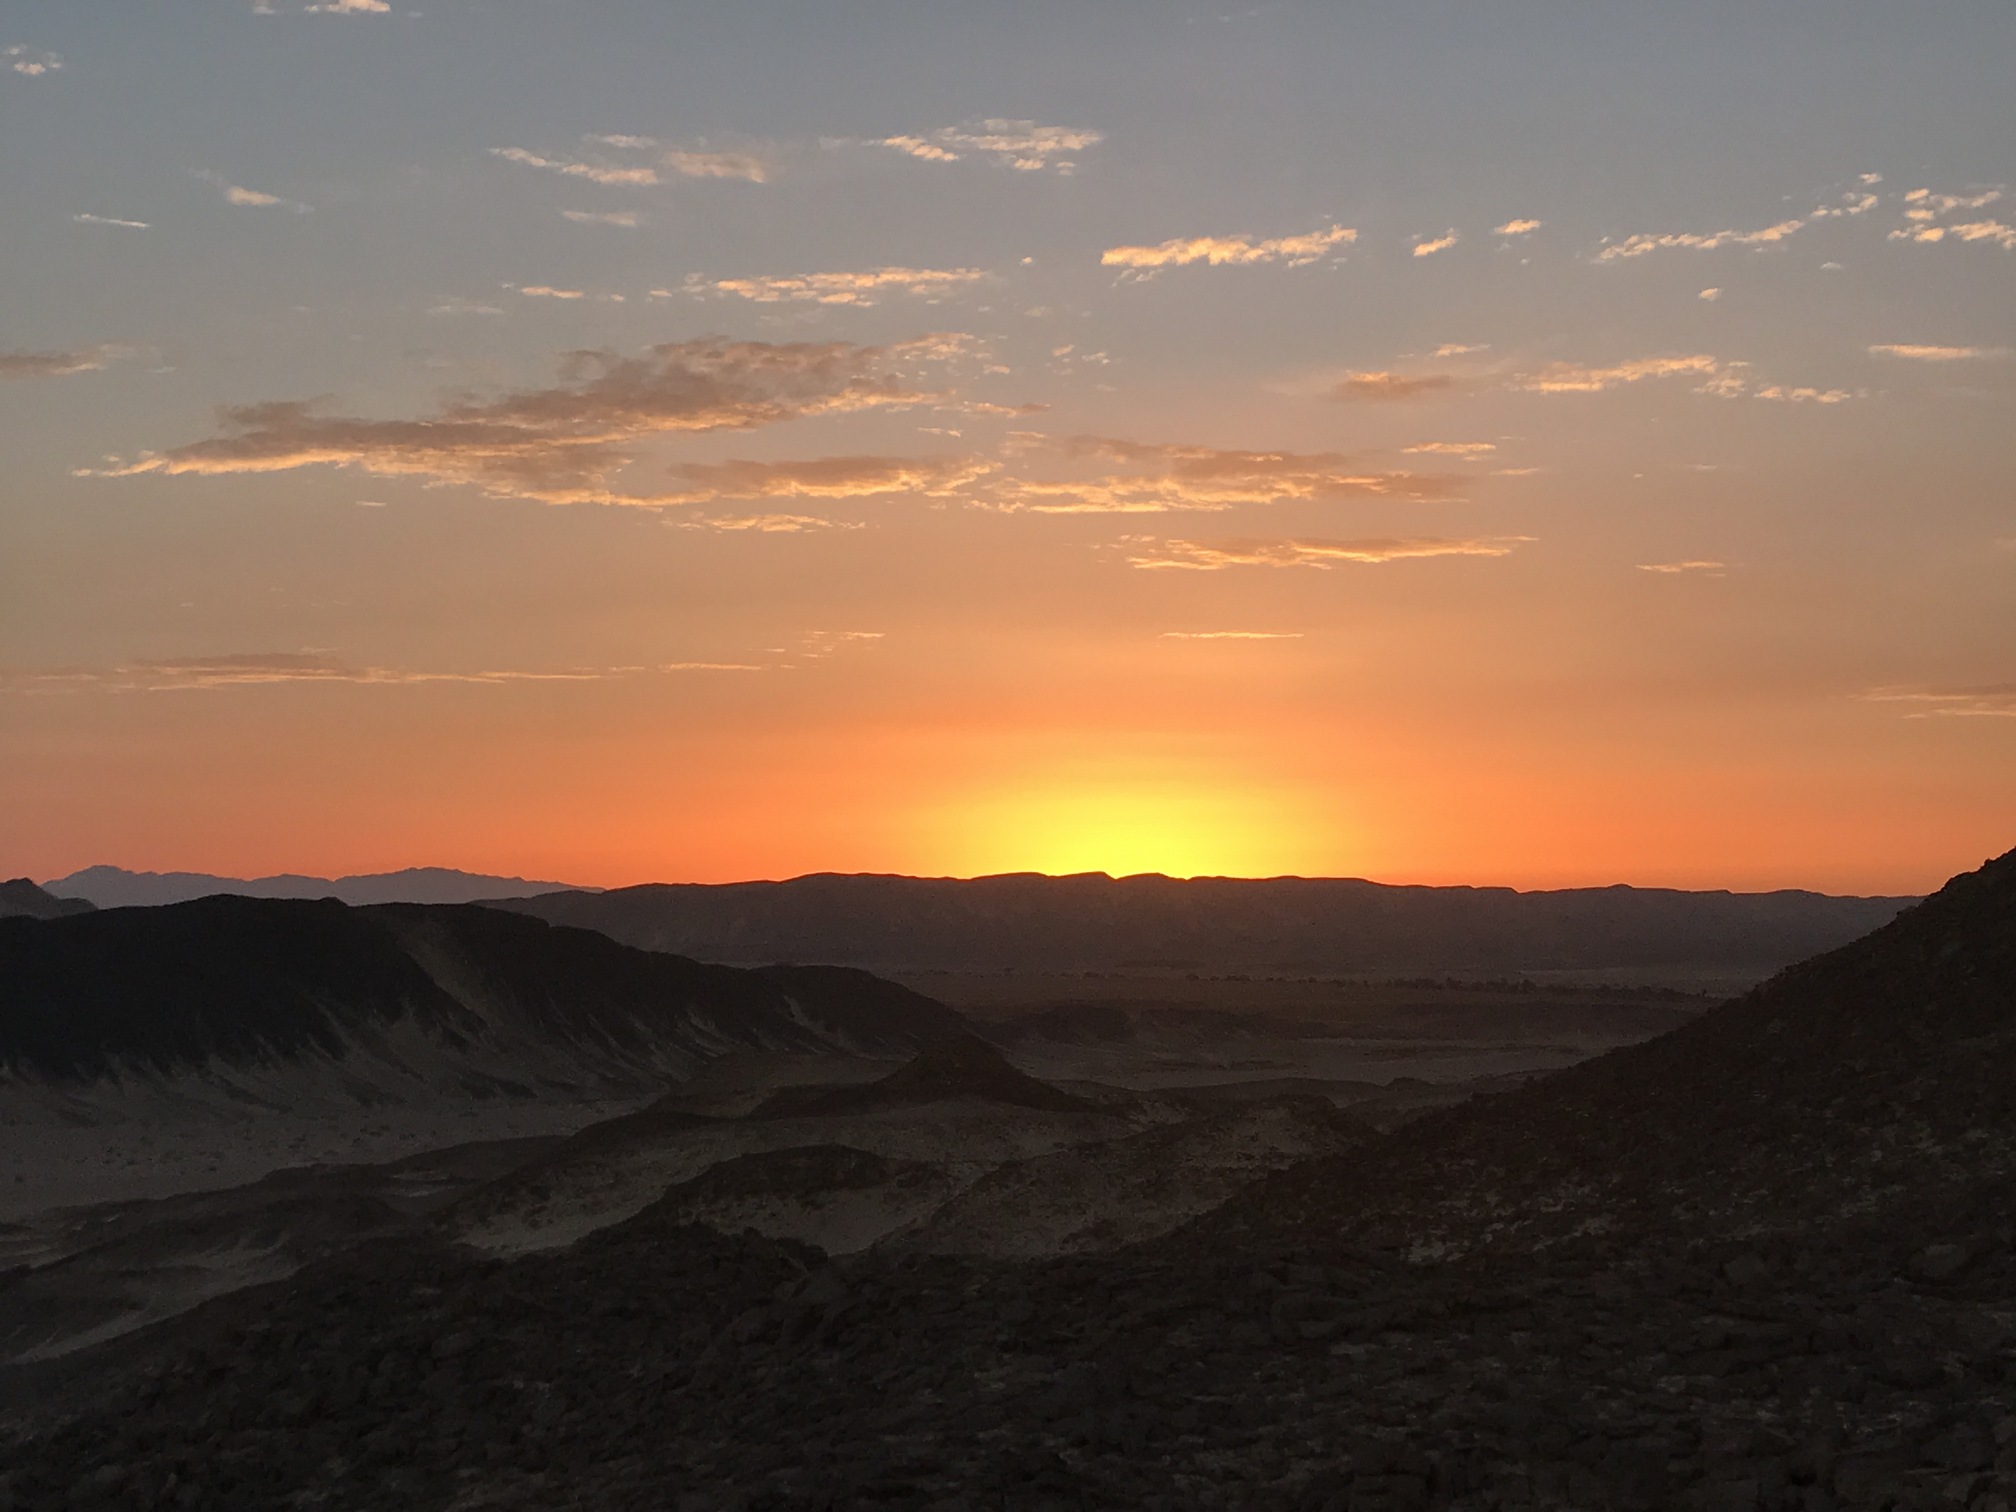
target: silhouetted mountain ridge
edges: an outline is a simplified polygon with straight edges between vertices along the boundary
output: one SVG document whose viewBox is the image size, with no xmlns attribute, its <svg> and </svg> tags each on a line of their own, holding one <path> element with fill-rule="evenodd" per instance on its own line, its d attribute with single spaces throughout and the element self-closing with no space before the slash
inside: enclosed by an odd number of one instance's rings
<svg viewBox="0 0 2016 1512">
<path fill-rule="evenodd" d="M 1107 877 L 1104 873 L 1065 877 L 1014 875 L 964 880 L 865 875 L 815 875 L 778 883 L 664 884 L 513 900 L 495 906 L 601 931 L 630 944 L 718 961 L 819 960 L 889 967 L 1030 970 L 1140 967 L 1291 968 L 1344 972 L 1505 972 L 1673 967 L 1759 973 L 1843 943 L 1889 920 L 1911 899 L 1834 897 L 1799 891 L 1746 894 L 1618 887 L 1531 893 L 1499 888 L 1393 886 L 1355 879 Z"/>
<path fill-rule="evenodd" d="M 45 888 L 59 897 L 84 899 L 101 908 L 164 905 L 224 894 L 254 897 L 309 899 L 335 898 L 355 906 L 394 903 L 456 904 L 508 897 L 522 897 L 556 890 L 593 891 L 564 883 L 474 874 L 448 868 L 419 867 L 384 873 L 351 875 L 331 879 L 287 873 L 247 879 L 188 872 L 137 872 L 100 864 L 48 882 Z"/>
</svg>

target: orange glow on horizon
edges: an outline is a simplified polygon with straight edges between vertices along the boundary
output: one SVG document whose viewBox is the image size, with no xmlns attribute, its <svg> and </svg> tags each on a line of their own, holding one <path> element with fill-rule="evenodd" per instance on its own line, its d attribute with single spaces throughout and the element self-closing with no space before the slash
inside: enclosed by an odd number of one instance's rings
<svg viewBox="0 0 2016 1512">
<path fill-rule="evenodd" d="M 1116 876 L 1155 872 L 1174 877 L 1283 875 L 1333 869 L 1350 847 L 1312 821 L 1307 809 L 1270 790 L 1201 782 L 1179 774 L 1129 778 L 1088 776 L 1031 784 L 976 798 L 935 820 L 942 833 L 934 849 L 955 876 L 1035 871 L 1052 875 L 1101 872 Z"/>
</svg>

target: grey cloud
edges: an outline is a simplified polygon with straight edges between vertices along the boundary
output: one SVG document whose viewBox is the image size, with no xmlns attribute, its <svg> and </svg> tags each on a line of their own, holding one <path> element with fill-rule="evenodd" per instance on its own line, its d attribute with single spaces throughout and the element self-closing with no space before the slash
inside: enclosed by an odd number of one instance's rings
<svg viewBox="0 0 2016 1512">
<path fill-rule="evenodd" d="M 804 417 L 931 402 L 939 396 L 912 388 L 898 373 L 907 364 L 943 357 L 950 348 L 942 337 L 882 347 L 835 343 L 772 344 L 704 338 L 657 346 L 630 358 L 606 351 L 577 351 L 564 358 L 558 383 L 485 400 L 455 397 L 418 419 L 379 419 L 317 414 L 311 402 L 277 401 L 229 407 L 220 412 L 223 434 L 102 470 L 99 476 L 244 474 L 285 471 L 316 465 L 353 467 L 370 474 L 475 486 L 490 495 L 550 502 L 661 505 L 683 501 L 680 493 L 638 494 L 619 491 L 611 482 L 643 441 L 661 435 L 747 429 Z"/>
<path fill-rule="evenodd" d="M 100 345 L 69 351 L 0 351 L 0 377 L 29 379 L 62 377 L 101 370 L 112 363 L 135 355 L 132 348 L 115 345 Z"/>
</svg>

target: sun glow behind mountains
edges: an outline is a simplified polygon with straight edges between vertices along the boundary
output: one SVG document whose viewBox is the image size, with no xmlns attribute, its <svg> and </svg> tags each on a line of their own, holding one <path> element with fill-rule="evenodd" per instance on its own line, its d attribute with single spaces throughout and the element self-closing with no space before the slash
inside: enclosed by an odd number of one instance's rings
<svg viewBox="0 0 2016 1512">
<path fill-rule="evenodd" d="M 1229 783 L 1209 784 L 1181 775 L 1111 773 L 1014 788 L 979 797 L 947 817 L 944 849 L 955 875 L 1034 871 L 1057 876 L 1100 871 L 1116 876 L 1155 872 L 1170 876 L 1270 876 L 1332 869 L 1349 849 L 1279 795 Z"/>
</svg>

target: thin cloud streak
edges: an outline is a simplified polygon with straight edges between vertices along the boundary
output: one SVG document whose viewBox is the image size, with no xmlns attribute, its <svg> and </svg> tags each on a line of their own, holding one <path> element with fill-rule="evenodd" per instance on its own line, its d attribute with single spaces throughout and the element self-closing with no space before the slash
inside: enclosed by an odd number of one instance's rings
<svg viewBox="0 0 2016 1512">
<path fill-rule="evenodd" d="M 1102 252 L 1101 264 L 1138 272 L 1202 263 L 1212 266 L 1248 266 L 1267 263 L 1296 268 L 1313 264 L 1334 251 L 1355 242 L 1358 234 L 1354 228 L 1332 226 L 1318 231 L 1295 236 L 1261 239 L 1246 234 L 1177 238 L 1150 246 L 1117 246 Z"/>
<path fill-rule="evenodd" d="M 671 469 L 673 476 L 689 485 L 686 491 L 666 496 L 665 503 L 698 504 L 729 500 L 801 498 L 848 499 L 895 495 L 950 497 L 998 469 L 999 463 L 973 457 L 836 456 L 802 461 L 759 461 L 739 460 L 702 464 L 681 464 Z M 714 521 L 718 528 L 762 528 L 748 524 L 730 526 Z"/>
<path fill-rule="evenodd" d="M 150 223 L 127 219 L 101 216 L 89 213 L 77 213 L 71 217 L 73 222 L 130 229 L 151 229 Z"/>
<path fill-rule="evenodd" d="M 1430 256 L 1455 246 L 1460 239 L 1459 234 L 1452 229 L 1433 239 L 1419 242 L 1412 248 L 1412 257 L 1419 258 Z"/>
<path fill-rule="evenodd" d="M 1424 538 L 1377 538 L 1343 541 L 1315 539 L 1253 540 L 1213 543 L 1184 540 L 1137 540 L 1127 565 L 1144 570 L 1216 571 L 1236 567 L 1307 567 L 1326 570 L 1339 564 L 1381 564 L 1401 560 L 1450 556 L 1503 557 L 1534 538 L 1519 536 L 1460 539 Z"/>
<path fill-rule="evenodd" d="M 852 272 L 825 272 L 797 275 L 709 280 L 694 274 L 685 281 L 684 292 L 699 297 L 710 295 L 736 297 L 758 303 L 805 302 L 833 305 L 871 306 L 885 294 L 901 294 L 933 302 L 951 292 L 982 282 L 990 275 L 978 268 L 934 269 L 886 267 Z"/>
<path fill-rule="evenodd" d="M 2016 717 L 2016 682 L 1958 688 L 1881 687 L 1868 690 L 1860 695 L 1864 700 L 1907 705 L 1906 717 Z"/>
<path fill-rule="evenodd" d="M 1097 144 L 1104 138 L 1099 131 L 1083 128 L 1047 126 L 1028 120 L 993 118 L 915 135 L 898 135 L 857 143 L 849 139 L 831 139 L 827 146 L 864 145 L 893 149 L 917 160 L 948 164 L 975 155 L 1002 166 L 1025 172 L 1052 171 L 1069 176 L 1077 167 L 1076 155 Z"/>
<path fill-rule="evenodd" d="M 1329 392 L 1333 399 L 1384 402 L 1411 400 L 1454 389 L 1458 381 L 1453 375 L 1443 374 L 1405 375 L 1387 371 L 1368 371 L 1350 373 Z"/>
<path fill-rule="evenodd" d="M 102 370 L 113 363 L 135 355 L 133 348 L 116 345 L 99 345 L 70 351 L 14 352 L 0 351 L 0 378 L 38 379 L 63 377 Z"/>
<path fill-rule="evenodd" d="M 398 685 L 433 683 L 497 684 L 518 682 L 593 681 L 634 674 L 644 669 L 638 667 L 541 671 L 487 669 L 469 672 L 402 669 L 346 663 L 321 653 L 268 652 L 138 661 L 110 669 L 18 675 L 8 680 L 16 689 L 37 690 L 63 686 L 96 687 L 111 691 L 196 691 L 232 687 L 295 683 Z"/>
<path fill-rule="evenodd" d="M 1725 399 L 1750 397 L 1761 401 L 1837 405 L 1860 397 L 1850 390 L 1772 384 L 1759 386 L 1749 372 L 1749 363 L 1724 360 L 1705 354 L 1634 359 L 1601 368 L 1566 362 L 1553 363 L 1535 373 L 1512 376 L 1507 386 L 1515 390 L 1543 394 L 1594 393 L 1651 380 L 1682 376 L 1702 379 L 1693 392 Z"/>
<path fill-rule="evenodd" d="M 1676 249 L 1711 251 L 1727 247 L 1762 247 L 1780 244 L 1809 226 L 1830 220 L 1861 216 L 1875 209 L 1882 200 L 1868 187 L 1880 181 L 1880 175 L 1862 175 L 1862 188 L 1845 193 L 1836 204 L 1819 206 L 1806 216 L 1784 220 L 1755 230 L 1726 229 L 1705 233 L 1639 233 L 1606 244 L 1594 259 L 1600 263 L 1640 257 L 1658 251 Z"/>
<path fill-rule="evenodd" d="M 1369 497 L 1440 500 L 1452 497 L 1454 479 L 1410 472 L 1369 469 L 1345 454 L 1227 450 L 1181 444 L 1144 444 L 1084 435 L 1046 444 L 1060 456 L 1120 463 L 1139 469 L 1131 473 L 1109 473 L 1090 479 L 1055 481 L 1012 479 L 990 489 L 995 508 L 1050 514 L 1122 513 L 1127 514 L 1225 510 L 1243 505 Z"/>
<path fill-rule="evenodd" d="M 310 402 L 278 401 L 225 408 L 220 416 L 225 434 L 95 473 L 109 478 L 149 474 L 209 476 L 280 472 L 312 466 L 351 467 L 370 474 L 474 486 L 488 495 L 548 502 L 661 506 L 682 501 L 678 493 L 640 494 L 618 491 L 610 479 L 633 460 L 636 445 L 659 435 L 756 428 L 792 419 L 929 403 L 939 396 L 909 387 L 895 369 L 946 355 L 942 337 L 880 347 L 837 343 L 772 344 L 704 338 L 652 347 L 637 357 L 585 350 L 566 355 L 556 385 L 514 392 L 489 402 L 460 397 L 417 419 L 380 419 L 316 414 Z"/>
<path fill-rule="evenodd" d="M 663 182 L 654 168 L 643 166 L 604 165 L 566 159 L 547 158 L 520 147 L 490 148 L 492 155 L 514 163 L 546 170 L 606 186 L 644 187 L 656 185 Z"/>
<path fill-rule="evenodd" d="M 1659 575 L 1676 575 L 1702 573 L 1719 575 L 1726 571 L 1727 564 L 1715 560 L 1692 559 L 1670 562 L 1636 564 L 1638 570 Z"/>
<path fill-rule="evenodd" d="M 1766 246 L 1783 242 L 1809 224 L 1804 217 L 1780 222 L 1754 231 L 1727 229 L 1709 233 L 1679 233 L 1635 234 L 1605 246 L 1595 258 L 1600 263 L 1640 257 L 1656 251 L 1680 248 L 1698 250 L 1714 250 L 1730 246 Z"/>
<path fill-rule="evenodd" d="M 1948 362 L 2001 359 L 2010 356 L 2010 349 L 2005 347 L 1955 346 L 1917 344 L 1877 344 L 1867 347 L 1869 354 L 1925 362 L 1943 363 Z"/>
</svg>

